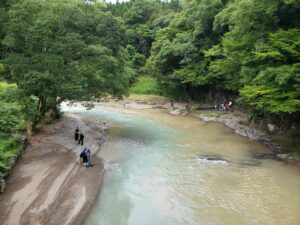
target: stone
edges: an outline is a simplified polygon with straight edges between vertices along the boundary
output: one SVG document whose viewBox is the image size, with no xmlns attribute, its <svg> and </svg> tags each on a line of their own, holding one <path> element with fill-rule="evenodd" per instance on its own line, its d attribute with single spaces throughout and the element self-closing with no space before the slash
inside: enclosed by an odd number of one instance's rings
<svg viewBox="0 0 300 225">
<path fill-rule="evenodd" d="M 180 110 L 176 109 L 177 110 L 173 110 L 169 112 L 170 114 L 174 115 L 178 115 L 182 112 Z"/>
<path fill-rule="evenodd" d="M 275 132 L 276 128 L 277 127 L 273 124 L 267 124 L 268 131 L 271 132 Z"/>
<path fill-rule="evenodd" d="M 246 131 L 244 129 L 238 128 L 234 131 L 234 132 L 242 136 L 247 137 L 248 136 Z"/>
<path fill-rule="evenodd" d="M 199 159 L 204 159 L 212 161 L 221 161 L 228 162 L 228 160 L 226 160 L 223 156 L 217 155 L 201 155 L 200 154 Z"/>
<path fill-rule="evenodd" d="M 283 160 L 287 159 L 288 157 L 288 155 L 286 154 L 277 154 L 277 157 Z"/>
</svg>

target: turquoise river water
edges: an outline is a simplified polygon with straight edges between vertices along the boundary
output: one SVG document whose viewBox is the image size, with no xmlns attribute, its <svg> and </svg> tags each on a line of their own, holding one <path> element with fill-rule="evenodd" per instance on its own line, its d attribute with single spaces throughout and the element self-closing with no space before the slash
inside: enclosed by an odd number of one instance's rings
<svg viewBox="0 0 300 225">
<path fill-rule="evenodd" d="M 274 160 L 253 160 L 253 153 L 267 153 L 271 151 L 263 145 L 235 134 L 232 130 L 219 123 L 205 123 L 195 118 L 184 116 L 173 116 L 160 110 L 130 110 L 107 107 L 99 107 L 88 111 L 82 108 L 69 108 L 65 110 L 79 113 L 87 119 L 100 124 L 104 122 L 109 123 L 109 129 L 106 135 L 106 139 L 98 156 L 104 159 L 105 175 L 100 193 L 84 225 L 220 225 L 255 225 L 300 225 L 300 169 Z M 221 160 L 206 160 L 206 155 L 220 156 Z"/>
</svg>

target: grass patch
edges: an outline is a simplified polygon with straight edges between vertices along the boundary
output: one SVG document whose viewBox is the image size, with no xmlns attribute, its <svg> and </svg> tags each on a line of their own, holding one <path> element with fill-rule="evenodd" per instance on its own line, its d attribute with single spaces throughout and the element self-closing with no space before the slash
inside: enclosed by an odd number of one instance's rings
<svg viewBox="0 0 300 225">
<path fill-rule="evenodd" d="M 170 102 L 170 99 L 167 97 L 155 95 L 146 94 L 148 95 L 136 94 L 132 94 L 127 98 L 130 100 L 136 101 L 138 102 L 153 103 L 164 104 Z"/>
<path fill-rule="evenodd" d="M 12 84 L 2 81 L 0 81 L 0 94 L 4 94 L 10 89 L 11 89 L 15 90 L 17 87 L 17 85 L 13 83 Z"/>
<path fill-rule="evenodd" d="M 129 93 L 132 94 L 150 94 L 159 95 L 161 92 L 160 88 L 155 78 L 147 76 L 143 76 L 137 79 L 139 80 L 130 88 Z"/>
</svg>

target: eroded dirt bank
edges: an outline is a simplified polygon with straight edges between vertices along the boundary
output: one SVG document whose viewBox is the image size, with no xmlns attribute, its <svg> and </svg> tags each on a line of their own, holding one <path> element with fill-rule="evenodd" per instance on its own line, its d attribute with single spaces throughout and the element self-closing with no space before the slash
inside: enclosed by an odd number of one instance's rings
<svg viewBox="0 0 300 225">
<path fill-rule="evenodd" d="M 33 137 L 23 156 L 19 160 L 16 166 L 7 180 L 7 184 L 5 192 L 0 195 L 0 224 L 6 225 L 31 224 L 37 225 L 80 224 L 96 197 L 100 187 L 103 174 L 103 167 L 102 160 L 95 156 L 100 149 L 101 145 L 102 135 L 101 130 L 95 126 L 91 126 L 90 122 L 82 120 L 79 115 L 66 113 L 62 119 L 56 123 L 44 129 Z M 73 133 L 77 125 L 85 136 L 85 145 L 91 149 L 94 166 L 87 168 L 79 164 L 79 155 L 82 149 L 74 140 Z"/>
</svg>

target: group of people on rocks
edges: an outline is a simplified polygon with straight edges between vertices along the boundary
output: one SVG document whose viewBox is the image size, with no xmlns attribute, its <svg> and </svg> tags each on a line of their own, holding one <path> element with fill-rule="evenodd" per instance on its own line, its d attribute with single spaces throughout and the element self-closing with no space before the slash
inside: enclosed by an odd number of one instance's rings
<svg viewBox="0 0 300 225">
<path fill-rule="evenodd" d="M 83 165 L 85 165 L 87 167 L 93 166 L 91 159 L 91 154 L 90 150 L 86 147 L 85 147 L 80 154 L 80 158 L 82 158 Z M 75 130 L 75 141 L 79 142 L 77 143 L 83 145 L 84 143 L 84 134 L 81 132 L 79 132 L 79 128 L 77 127 Z"/>
<path fill-rule="evenodd" d="M 222 103 L 215 106 L 215 107 L 217 110 L 222 112 L 230 110 L 231 106 L 232 106 L 232 102 L 230 101 L 228 102 Z"/>
</svg>

